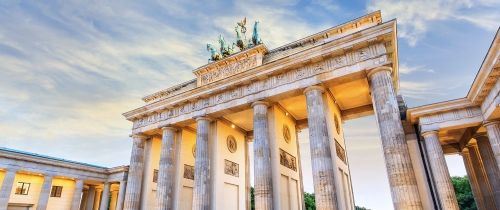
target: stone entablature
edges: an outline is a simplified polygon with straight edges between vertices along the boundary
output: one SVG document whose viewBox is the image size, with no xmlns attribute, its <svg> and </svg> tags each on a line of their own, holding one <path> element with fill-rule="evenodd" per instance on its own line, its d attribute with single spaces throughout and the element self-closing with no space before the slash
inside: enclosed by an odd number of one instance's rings
<svg viewBox="0 0 500 210">
<path fill-rule="evenodd" d="M 0 168 L 8 169 L 13 168 L 18 170 L 32 173 L 49 174 L 56 176 L 70 177 L 74 178 L 98 181 L 121 181 L 126 179 L 128 168 L 128 166 L 121 166 L 112 168 L 108 168 L 70 161 L 57 159 L 39 155 L 20 152 L 13 150 L 4 148 L 0 148 Z"/>
<path fill-rule="evenodd" d="M 392 42 L 395 37 L 394 32 L 395 21 L 390 21 L 329 42 L 304 51 L 270 63 L 265 64 L 240 73 L 231 77 L 216 81 L 204 86 L 195 88 L 187 92 L 180 93 L 165 100 L 161 99 L 140 108 L 128 112 L 123 115 L 133 122 L 134 133 L 146 131 L 146 127 L 153 129 L 162 124 L 175 123 L 199 115 L 208 114 L 223 108 L 217 106 L 231 100 L 233 106 L 249 103 L 252 101 L 238 100 L 260 93 L 299 81 L 314 80 L 314 76 L 328 72 L 331 79 L 388 64 L 393 64 L 394 49 L 387 50 L 387 47 L 396 46 Z M 393 74 L 397 76 L 397 67 L 394 66 Z M 296 85 L 292 89 L 302 88 Z M 215 107 L 215 110 L 207 110 L 211 107 Z M 173 119 L 181 115 L 182 119 Z"/>
<path fill-rule="evenodd" d="M 320 74 L 325 72 L 348 67 L 355 64 L 362 66 L 363 62 L 372 60 L 375 63 L 366 64 L 366 66 L 377 66 L 386 64 L 389 60 L 386 55 L 386 50 L 383 44 L 377 44 L 328 59 L 309 65 L 295 69 L 260 80 L 215 94 L 206 98 L 190 101 L 174 108 L 155 113 L 144 118 L 140 119 L 134 121 L 133 130 L 163 121 L 182 115 L 184 115 L 222 104 L 229 101 L 234 101 L 242 98 L 262 91 L 271 89 Z"/>
<path fill-rule="evenodd" d="M 466 107 L 468 108 L 457 109 L 446 112 L 437 113 L 430 115 L 420 117 L 420 121 L 421 131 L 423 132 L 442 129 L 446 129 L 460 127 L 476 126 L 481 124 L 483 120 L 482 117 L 482 111 L 477 107 Z"/>
<path fill-rule="evenodd" d="M 259 45 L 245 50 L 232 55 L 226 58 L 206 65 L 194 70 L 193 72 L 197 78 L 197 86 L 199 87 L 213 82 L 218 81 L 243 72 L 258 66 L 262 65 L 263 55 L 268 51 L 264 44 Z"/>
<path fill-rule="evenodd" d="M 285 45 L 272 50 L 266 55 L 264 59 L 264 63 L 270 62 L 304 50 L 323 44 L 335 39 L 342 37 L 378 24 L 382 23 L 381 11 L 376 11 L 374 12 L 359 18 L 334 27 L 330 28 L 318 33 L 309 36 Z"/>
</svg>

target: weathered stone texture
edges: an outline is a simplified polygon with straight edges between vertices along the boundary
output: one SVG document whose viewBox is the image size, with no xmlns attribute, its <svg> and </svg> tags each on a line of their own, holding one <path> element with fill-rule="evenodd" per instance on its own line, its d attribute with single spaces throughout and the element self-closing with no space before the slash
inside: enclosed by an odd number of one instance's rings
<svg viewBox="0 0 500 210">
<path fill-rule="evenodd" d="M 478 183 L 485 209 L 496 209 L 495 204 L 493 192 L 489 183 L 488 177 L 480 156 L 477 145 L 470 145 L 466 147 L 469 149 L 469 150 L 472 166 L 474 173 L 479 181 Z"/>
<path fill-rule="evenodd" d="M 386 166 L 394 205 L 395 209 L 422 209 L 422 206 L 415 176 L 413 169 L 401 120 L 397 101 L 392 79 L 390 75 L 391 67 L 380 67 L 371 71 L 369 75 L 371 91 L 375 113 L 380 131 Z"/>
<path fill-rule="evenodd" d="M 330 139 L 328 134 L 328 130 L 326 118 L 325 106 L 323 98 L 324 88 L 316 86 L 311 86 L 304 91 L 306 97 L 308 118 L 309 134 L 311 157 L 313 179 L 316 204 L 316 209 L 321 210 L 333 210 L 337 209 L 336 195 L 337 195 L 335 184 L 334 175 L 336 171 L 333 165 L 334 158 L 332 158 L 332 152 L 330 146 Z"/>
<path fill-rule="evenodd" d="M 197 123 L 196 144 L 196 154 L 194 175 L 193 198 L 193 210 L 206 210 L 210 209 L 210 166 L 209 147 L 208 140 L 209 142 L 210 119 L 204 117 L 200 117 L 196 119 Z"/>
<path fill-rule="evenodd" d="M 264 102 L 256 102 L 252 104 L 253 108 L 254 144 L 254 170 L 255 172 L 254 177 L 255 209 L 257 210 L 273 210 L 273 196 L 271 163 L 270 146 L 270 138 L 268 128 L 268 104 Z"/>
<path fill-rule="evenodd" d="M 487 128 L 487 132 L 492 150 L 495 157 L 498 169 L 500 170 L 500 123 L 499 121 L 495 121 L 493 122 L 488 122 L 483 125 Z"/>
<path fill-rule="evenodd" d="M 474 138 L 476 138 L 479 152 L 481 158 L 485 169 L 494 198 L 496 206 L 500 206 L 500 173 L 496 163 L 495 157 L 488 139 L 486 136 L 478 136 Z"/>
<path fill-rule="evenodd" d="M 138 210 L 140 207 L 140 202 L 142 182 L 143 173 L 144 165 L 144 149 L 146 137 L 142 135 L 133 135 L 133 144 L 130 165 L 129 169 L 127 185 L 125 198 L 124 205 L 124 210 Z"/>
<path fill-rule="evenodd" d="M 433 178 L 435 182 L 436 188 L 441 205 L 443 209 L 450 210 L 459 210 L 458 204 L 453 187 L 447 166 L 442 148 L 440 142 L 438 138 L 437 131 L 430 131 L 423 134 L 425 140 L 425 144 L 431 168 Z"/>
<path fill-rule="evenodd" d="M 161 149 L 160 158 L 160 163 L 158 175 L 157 198 L 157 210 L 169 210 L 173 208 L 173 189 L 175 169 L 175 159 L 174 155 L 175 137 L 175 128 L 171 127 L 164 127 L 163 132 Z"/>
</svg>

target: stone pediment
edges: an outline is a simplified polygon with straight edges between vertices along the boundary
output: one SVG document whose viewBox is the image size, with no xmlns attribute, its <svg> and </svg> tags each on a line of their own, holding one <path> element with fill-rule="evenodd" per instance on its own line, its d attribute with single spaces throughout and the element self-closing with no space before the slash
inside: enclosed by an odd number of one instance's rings
<svg viewBox="0 0 500 210">
<path fill-rule="evenodd" d="M 197 87 L 212 83 L 237 74 L 244 72 L 248 70 L 262 65 L 263 61 L 264 54 L 268 51 L 266 46 L 263 44 L 261 44 L 256 46 L 234 54 L 228 57 L 218 61 L 213 62 L 198 68 L 193 71 L 197 78 Z"/>
</svg>

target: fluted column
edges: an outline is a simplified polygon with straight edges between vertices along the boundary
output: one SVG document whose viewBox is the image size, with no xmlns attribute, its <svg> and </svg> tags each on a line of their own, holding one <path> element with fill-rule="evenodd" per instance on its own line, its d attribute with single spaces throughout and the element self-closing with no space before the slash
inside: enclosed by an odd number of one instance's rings
<svg viewBox="0 0 500 210">
<path fill-rule="evenodd" d="M 462 151 L 461 155 L 462 155 L 467 174 L 473 194 L 478 210 L 487 210 L 485 207 L 484 200 L 480 189 L 479 182 L 477 175 L 475 173 L 472 163 L 470 155 L 469 150 L 470 149 L 466 148 Z"/>
<path fill-rule="evenodd" d="M 206 210 L 210 209 L 210 168 L 209 145 L 208 145 L 210 125 L 211 119 L 204 117 L 195 118 L 197 122 L 196 139 L 196 153 L 194 175 L 193 199 L 193 203 L 192 210 Z"/>
<path fill-rule="evenodd" d="M 480 156 L 482 160 L 483 166 L 487 175 L 490 187 L 492 191 L 494 200 L 497 207 L 500 207 L 500 173 L 496 163 L 495 157 L 492 150 L 490 143 L 486 135 L 476 135 L 475 137 L 477 144 Z"/>
<path fill-rule="evenodd" d="M 96 190 L 95 186 L 91 185 L 90 184 L 88 191 L 87 190 L 87 195 L 85 207 L 86 210 L 93 210 L 95 198 L 97 196 L 96 194 Z"/>
<path fill-rule="evenodd" d="M 116 207 L 118 195 L 118 191 L 114 190 L 111 191 L 110 201 L 109 210 L 116 210 Z"/>
<path fill-rule="evenodd" d="M 326 118 L 325 107 L 323 96 L 324 88 L 317 86 L 310 86 L 304 92 L 306 97 L 308 118 L 309 135 L 312 170 L 314 187 L 314 192 L 316 204 L 316 209 L 321 210 L 332 210 L 337 209 L 336 190 L 334 177 L 336 172 L 333 165 L 332 151 L 331 151 Z"/>
<path fill-rule="evenodd" d="M 124 201 L 125 197 L 125 192 L 127 184 L 127 182 L 125 181 L 120 181 L 120 184 L 118 193 L 118 197 L 116 206 L 116 210 L 122 210 L 123 208 Z"/>
<path fill-rule="evenodd" d="M 147 137 L 143 135 L 137 134 L 132 136 L 133 140 L 133 144 L 131 157 L 128 175 L 127 185 L 125 198 L 124 203 L 124 210 L 138 210 L 140 207 L 141 192 L 143 172 L 144 166 L 144 148 L 145 142 Z"/>
<path fill-rule="evenodd" d="M 79 210 L 82 198 L 83 190 L 83 184 L 84 184 L 83 180 L 79 179 L 78 178 L 75 182 L 75 187 L 72 200 L 71 209 L 72 210 Z"/>
<path fill-rule="evenodd" d="M 498 170 L 500 170 L 500 121 L 493 121 L 491 122 L 486 122 L 484 123 L 484 127 L 486 127 L 489 140 L 491 146 L 496 162 Z"/>
<path fill-rule="evenodd" d="M 475 173 L 479 181 L 479 187 L 481 191 L 482 198 L 484 202 L 485 209 L 496 209 L 496 207 L 492 190 L 489 184 L 488 177 L 480 156 L 477 145 L 467 145 L 470 154 L 472 166 Z"/>
<path fill-rule="evenodd" d="M 100 210 L 99 208 L 101 201 L 102 196 L 103 194 L 103 190 L 100 188 L 96 188 L 95 196 L 93 204 L 93 210 Z"/>
<path fill-rule="evenodd" d="M 105 182 L 104 184 L 104 188 L 101 197 L 100 207 L 99 210 L 108 210 L 109 198 L 110 188 L 110 184 L 109 182 Z"/>
<path fill-rule="evenodd" d="M 419 194 L 417 183 L 410 157 L 408 147 L 403 129 L 398 105 L 391 75 L 392 68 L 383 66 L 370 71 L 368 75 L 375 114 L 379 128 L 385 160 L 391 191 L 393 203 L 396 210 L 405 209 L 413 209 L 411 210 L 423 209 L 421 200 Z"/>
<path fill-rule="evenodd" d="M 173 194 L 174 190 L 173 188 L 175 169 L 175 159 L 174 155 L 175 137 L 175 133 L 176 129 L 172 127 L 163 127 L 162 130 L 163 130 L 162 143 L 161 147 L 160 162 L 158 178 L 157 193 L 157 210 L 169 210 L 173 208 Z"/>
<path fill-rule="evenodd" d="M 16 174 L 16 170 L 12 169 L 7 169 L 0 189 L 0 210 L 7 210 L 7 208 L 15 178 Z"/>
<path fill-rule="evenodd" d="M 268 103 L 261 101 L 257 101 L 252 104 L 253 111 L 254 145 L 254 187 L 255 209 L 258 210 L 273 210 L 273 197 L 271 156 L 270 151 L 270 138 L 268 128 Z"/>
<path fill-rule="evenodd" d="M 432 175 L 434 179 L 439 199 L 443 209 L 450 210 L 459 210 L 458 204 L 454 190 L 449 173 L 440 141 L 439 140 L 437 131 L 429 131 L 422 134 L 425 139 L 425 144 L 428 158 L 430 163 Z"/>
<path fill-rule="evenodd" d="M 37 206 L 37 210 L 46 210 L 49 198 L 51 192 L 52 182 L 53 178 L 52 175 L 46 175 L 44 178 L 44 180 L 39 197 Z"/>
</svg>

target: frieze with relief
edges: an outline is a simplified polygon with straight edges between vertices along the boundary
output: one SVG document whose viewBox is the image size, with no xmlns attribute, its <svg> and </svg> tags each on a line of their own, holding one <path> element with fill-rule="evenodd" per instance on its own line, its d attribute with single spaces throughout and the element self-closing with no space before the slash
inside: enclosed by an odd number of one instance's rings
<svg viewBox="0 0 500 210">
<path fill-rule="evenodd" d="M 225 174 L 237 177 L 239 177 L 239 164 L 225 159 L 225 166 L 224 170 Z"/>
<path fill-rule="evenodd" d="M 336 153 L 337 157 L 343 161 L 344 163 L 348 163 L 346 161 L 346 154 L 345 149 L 341 146 L 337 140 L 335 140 L 336 148 Z"/>
<path fill-rule="evenodd" d="M 280 74 L 274 75 L 262 80 L 255 81 L 251 83 L 237 87 L 238 88 L 223 91 L 205 98 L 195 100 L 171 109 L 165 110 L 159 113 L 155 113 L 139 119 L 136 119 L 133 124 L 133 129 L 139 128 L 176 117 L 185 114 L 200 110 L 223 103 L 250 95 L 261 91 L 270 89 L 316 75 L 328 71 L 332 71 L 336 69 L 354 64 L 365 60 L 379 57 L 378 63 L 383 63 L 387 62 L 385 55 L 386 52 L 383 44 L 376 44 L 349 53 L 321 61 L 317 63 L 288 71 Z"/>
<path fill-rule="evenodd" d="M 184 165 L 184 171 L 183 176 L 184 178 L 194 180 L 194 166 L 189 165 L 185 164 Z"/>
<path fill-rule="evenodd" d="M 297 166 L 296 157 L 295 157 L 282 149 L 280 149 L 280 164 L 294 171 L 297 171 Z"/>
</svg>

